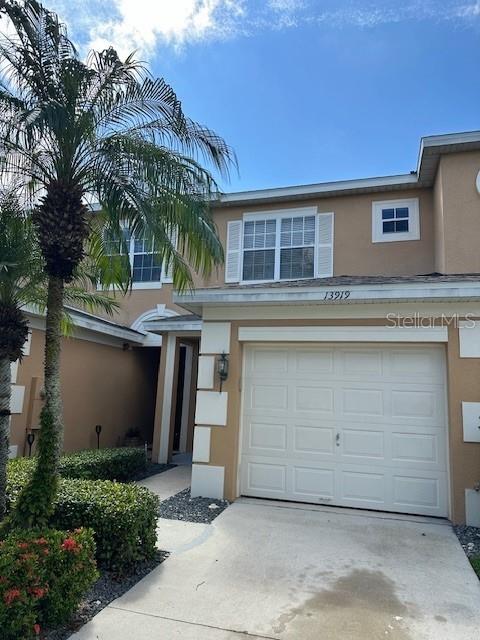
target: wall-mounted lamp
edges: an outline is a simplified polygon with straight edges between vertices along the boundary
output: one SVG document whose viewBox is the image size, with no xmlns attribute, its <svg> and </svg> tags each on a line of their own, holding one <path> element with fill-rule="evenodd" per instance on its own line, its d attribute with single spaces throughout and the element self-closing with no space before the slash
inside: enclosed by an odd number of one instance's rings
<svg viewBox="0 0 480 640">
<path fill-rule="evenodd" d="M 217 361 L 217 373 L 219 377 L 220 381 L 220 393 L 222 390 L 222 386 L 224 381 L 226 381 L 228 377 L 229 363 L 227 355 L 223 352 L 219 357 Z"/>
<path fill-rule="evenodd" d="M 99 424 L 98 423 L 95 427 L 95 431 L 97 436 L 97 449 L 101 448 L 100 447 L 100 435 L 102 430 L 102 426 Z"/>
</svg>

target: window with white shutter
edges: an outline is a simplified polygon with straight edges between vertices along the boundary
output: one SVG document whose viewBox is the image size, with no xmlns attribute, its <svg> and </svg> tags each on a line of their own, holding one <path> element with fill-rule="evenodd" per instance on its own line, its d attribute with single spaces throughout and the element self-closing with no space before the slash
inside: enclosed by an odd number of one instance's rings
<svg viewBox="0 0 480 640">
<path fill-rule="evenodd" d="M 228 230 L 227 249 L 226 282 L 260 282 L 305 279 L 317 277 L 328 277 L 333 275 L 333 213 L 318 214 L 315 207 L 244 214 L 243 227 L 241 221 L 230 222 Z"/>
<path fill-rule="evenodd" d="M 334 213 L 322 213 L 317 215 L 317 229 L 316 260 L 316 277 L 320 278 L 333 276 L 333 263 L 334 217 Z"/>
<path fill-rule="evenodd" d="M 225 271 L 225 283 L 234 283 L 240 281 L 240 272 L 242 260 L 241 252 L 242 246 L 242 230 L 243 224 L 241 220 L 237 220 L 228 222 L 227 229 L 227 243 Z"/>
</svg>

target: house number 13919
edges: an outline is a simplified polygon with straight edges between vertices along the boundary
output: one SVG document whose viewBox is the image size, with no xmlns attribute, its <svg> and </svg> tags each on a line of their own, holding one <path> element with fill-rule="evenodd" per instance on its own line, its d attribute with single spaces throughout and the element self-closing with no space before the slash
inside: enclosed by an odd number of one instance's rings
<svg viewBox="0 0 480 640">
<path fill-rule="evenodd" d="M 324 300 L 327 301 L 336 301 L 345 300 L 349 298 L 351 294 L 352 293 L 348 290 L 344 291 L 328 291 L 325 293 Z"/>
</svg>

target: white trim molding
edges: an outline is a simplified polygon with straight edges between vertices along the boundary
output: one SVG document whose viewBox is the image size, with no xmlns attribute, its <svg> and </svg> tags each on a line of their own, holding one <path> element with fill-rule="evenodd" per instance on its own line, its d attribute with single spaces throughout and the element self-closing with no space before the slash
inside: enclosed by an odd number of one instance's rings
<svg viewBox="0 0 480 640">
<path fill-rule="evenodd" d="M 464 442 L 480 442 L 480 402 L 462 402 L 463 438 Z"/>
<path fill-rule="evenodd" d="M 224 353 L 228 354 L 230 351 L 230 342 L 231 324 L 228 322 L 213 322 L 202 324 L 200 351 L 201 354 L 219 354 Z"/>
<path fill-rule="evenodd" d="M 448 342 L 448 327 L 431 327 L 425 328 L 407 327 L 371 326 L 287 326 L 283 327 L 273 326 L 239 327 L 239 341 L 244 342 L 367 342 L 424 342 L 443 343 Z"/>
<path fill-rule="evenodd" d="M 13 384 L 11 387 L 11 395 L 10 410 L 12 414 L 23 414 L 23 409 L 25 390 L 25 386 Z"/>
<path fill-rule="evenodd" d="M 227 408 L 228 392 L 204 391 L 197 391 L 196 402 L 195 423 L 201 425 L 206 425 L 225 426 L 227 422 Z"/>
<path fill-rule="evenodd" d="M 213 389 L 214 385 L 215 365 L 215 356 L 210 356 L 200 355 L 198 358 L 198 370 L 197 389 Z"/>
<path fill-rule="evenodd" d="M 170 426 L 174 380 L 176 345 L 176 336 L 169 335 L 165 345 L 167 350 L 166 357 L 165 373 L 164 384 L 160 431 L 160 440 L 158 457 L 157 461 L 160 463 L 168 463 L 170 430 Z"/>
<path fill-rule="evenodd" d="M 459 321 L 459 350 L 461 358 L 480 358 L 480 322 L 472 320 Z"/>
<path fill-rule="evenodd" d="M 224 499 L 224 467 L 216 466 L 212 466 L 201 464 L 192 464 L 191 492 L 191 497 L 205 497 L 215 499 Z"/>
<path fill-rule="evenodd" d="M 383 283 L 356 284 L 342 283 L 319 286 L 300 284 L 296 286 L 235 287 L 220 289 L 199 289 L 194 292 L 185 294 L 174 294 L 173 302 L 200 314 L 205 306 L 231 305 L 264 305 L 321 304 L 331 308 L 368 302 L 370 303 L 407 301 L 411 302 L 434 301 L 473 301 L 480 300 L 480 280 L 455 280 L 437 281 L 433 280 Z"/>
<path fill-rule="evenodd" d="M 465 496 L 466 520 L 467 526 L 480 527 L 480 492 L 473 489 L 465 489 Z"/>
<path fill-rule="evenodd" d="M 192 460 L 194 462 L 209 463 L 210 458 L 211 427 L 196 426 L 194 431 L 193 450 Z"/>
</svg>

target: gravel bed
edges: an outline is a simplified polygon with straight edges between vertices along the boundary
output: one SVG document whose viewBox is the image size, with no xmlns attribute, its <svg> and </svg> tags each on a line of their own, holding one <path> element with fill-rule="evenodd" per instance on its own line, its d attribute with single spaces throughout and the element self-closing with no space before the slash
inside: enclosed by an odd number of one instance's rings
<svg viewBox="0 0 480 640">
<path fill-rule="evenodd" d="M 162 518 L 186 521 L 187 522 L 204 523 L 209 524 L 221 513 L 229 506 L 229 502 L 225 500 L 218 500 L 214 499 L 197 497 L 193 498 L 190 497 L 190 488 L 188 488 L 161 502 L 158 515 Z"/>
<path fill-rule="evenodd" d="M 85 596 L 71 621 L 62 627 L 49 631 L 41 635 L 42 640 L 65 640 L 78 630 L 111 602 L 122 595 L 165 560 L 169 554 L 163 551 L 157 551 L 156 557 L 150 561 L 138 564 L 132 573 L 121 576 L 112 572 L 103 572 L 97 581 Z"/>
<path fill-rule="evenodd" d="M 134 479 L 136 481 L 142 480 L 166 471 L 173 468 L 178 465 L 172 464 L 160 464 L 156 463 L 148 462 L 145 470 L 137 474 Z"/>
<path fill-rule="evenodd" d="M 480 528 L 468 526 L 460 525 L 453 527 L 462 547 L 469 558 L 476 556 L 480 556 Z"/>
</svg>

